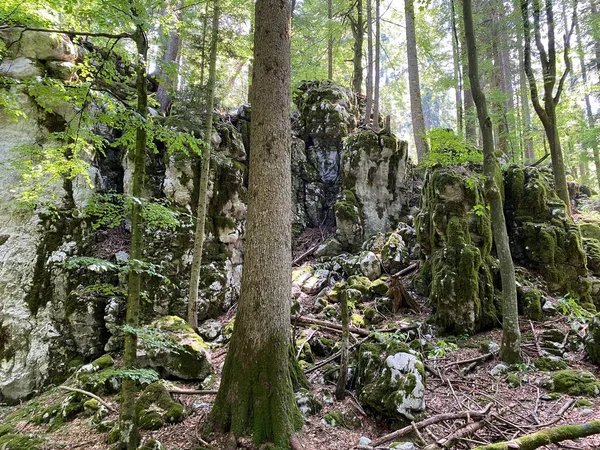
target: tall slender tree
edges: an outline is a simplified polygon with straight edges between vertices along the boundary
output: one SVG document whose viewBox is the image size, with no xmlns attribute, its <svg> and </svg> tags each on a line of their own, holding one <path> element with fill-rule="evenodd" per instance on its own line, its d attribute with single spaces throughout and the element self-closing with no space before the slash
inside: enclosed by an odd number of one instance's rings
<svg viewBox="0 0 600 450">
<path fill-rule="evenodd" d="M 198 301 L 200 274 L 205 236 L 205 225 L 208 202 L 208 188 L 210 173 L 213 125 L 213 116 L 216 80 L 217 47 L 219 28 L 219 0 L 213 0 L 213 11 L 209 63 L 209 72 L 208 85 L 206 91 L 206 111 L 204 131 L 204 137 L 205 145 L 203 149 L 199 193 L 197 205 L 196 226 L 191 269 L 190 286 L 187 320 L 189 325 L 195 329 L 198 327 Z"/>
<path fill-rule="evenodd" d="M 521 0 L 521 7 L 524 30 L 524 68 L 528 78 L 531 101 L 538 116 L 543 125 L 550 149 L 555 187 L 557 194 L 566 205 L 567 211 L 570 215 L 571 208 L 566 176 L 565 164 L 559 134 L 556 109 L 563 91 L 566 79 L 571 69 L 571 61 L 569 55 L 569 43 L 576 17 L 576 6 L 574 10 L 574 14 L 571 28 L 567 31 L 564 41 L 564 51 L 565 69 L 557 84 L 557 61 L 555 35 L 555 26 L 552 0 L 545 0 L 546 31 L 548 49 L 543 45 L 540 18 L 542 8 L 540 0 L 533 0 L 533 6 L 532 10 L 534 35 L 543 74 L 543 107 L 540 100 L 537 83 L 532 66 L 530 11 L 531 0 Z"/>
<path fill-rule="evenodd" d="M 365 125 L 369 125 L 371 118 L 373 103 L 373 32 L 372 28 L 373 23 L 372 16 L 372 0 L 367 0 L 367 12 L 366 16 L 367 24 L 367 63 L 366 86 L 366 104 L 364 121 Z"/>
<path fill-rule="evenodd" d="M 333 15 L 333 9 L 332 0 L 327 0 L 328 29 L 328 42 L 327 47 L 328 69 L 328 79 L 331 80 L 333 79 L 333 49 L 334 43 L 332 30 L 331 30 Z"/>
<path fill-rule="evenodd" d="M 377 133 L 379 130 L 380 100 L 380 80 L 381 78 L 380 67 L 381 57 L 380 59 L 381 37 L 380 27 L 381 23 L 380 18 L 380 0 L 375 0 L 376 9 L 375 22 L 375 47 L 374 76 L 373 103 L 373 128 Z"/>
<path fill-rule="evenodd" d="M 136 72 L 137 104 L 136 111 L 138 118 L 135 148 L 133 157 L 134 167 L 131 195 L 133 199 L 130 212 L 131 228 L 130 260 L 132 265 L 128 276 L 126 314 L 125 322 L 129 326 L 135 328 L 139 325 L 141 281 L 142 274 L 132 266 L 140 263 L 143 257 L 143 246 L 144 224 L 142 213 L 142 204 L 140 200 L 143 194 L 145 166 L 145 160 L 147 133 L 145 123 L 148 114 L 147 101 L 147 64 L 148 42 L 144 23 L 140 22 L 139 12 L 132 6 L 131 11 L 133 17 L 138 21 L 133 38 L 136 44 L 137 55 Z M 122 384 L 122 404 L 119 421 L 120 441 L 120 447 L 129 450 L 137 450 L 140 438 L 135 416 L 136 383 L 133 378 L 125 377 Z M 135 368 L 137 361 L 137 335 L 133 332 L 126 332 L 124 342 L 123 369 Z"/>
<path fill-rule="evenodd" d="M 356 0 L 356 20 L 350 13 L 349 16 L 353 37 L 354 37 L 353 52 L 353 91 L 360 95 L 362 91 L 363 73 L 363 52 L 364 30 L 363 7 L 363 0 Z"/>
<path fill-rule="evenodd" d="M 485 195 L 490 207 L 493 234 L 495 246 L 500 263 L 502 286 L 503 335 L 500 355 L 502 360 L 509 363 L 521 362 L 522 358 L 520 346 L 521 340 L 518 319 L 516 282 L 513 262 L 510 250 L 509 241 L 503 209 L 501 192 L 497 180 L 501 180 L 501 174 L 494 148 L 492 121 L 488 114 L 485 95 L 480 86 L 477 53 L 472 14 L 471 0 L 463 0 L 463 13 L 465 33 L 465 41 L 467 49 L 469 77 L 483 142 L 485 186 Z"/>
<path fill-rule="evenodd" d="M 417 51 L 414 5 L 414 0 L 405 0 L 405 17 L 406 27 L 408 70 L 412 125 L 418 162 L 423 162 L 427 149 L 427 145 L 425 137 L 425 123 L 423 113 Z"/>
<path fill-rule="evenodd" d="M 273 442 L 277 448 L 288 449 L 294 432 L 302 425 L 302 417 L 296 404 L 292 386 L 290 367 L 291 245 L 291 134 L 290 111 L 290 2 L 275 0 L 257 0 L 255 14 L 254 69 L 253 80 L 260 80 L 253 87 L 246 240 L 241 292 L 232 338 L 224 366 L 220 386 L 212 412 L 212 422 L 220 428 L 237 436 L 253 432 L 254 443 Z"/>
<path fill-rule="evenodd" d="M 181 33 L 180 28 L 183 18 L 184 5 L 182 0 L 177 3 L 177 10 L 172 21 L 169 25 L 168 37 L 164 54 L 158 72 L 158 76 L 159 84 L 156 96 L 160 109 L 163 114 L 167 114 L 172 103 L 171 92 L 177 88 L 177 76 L 173 74 L 177 70 L 173 70 L 172 66 L 177 64 L 177 61 L 180 54 L 181 46 Z"/>
</svg>

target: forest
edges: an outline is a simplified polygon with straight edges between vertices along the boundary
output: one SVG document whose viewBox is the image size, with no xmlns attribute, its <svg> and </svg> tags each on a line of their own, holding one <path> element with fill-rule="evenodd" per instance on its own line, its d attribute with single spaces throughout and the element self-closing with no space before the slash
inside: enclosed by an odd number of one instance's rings
<svg viewBox="0 0 600 450">
<path fill-rule="evenodd" d="M 5 0 L 0 3 L 0 450 L 233 450 L 600 449 L 600 17 L 598 0 Z"/>
</svg>

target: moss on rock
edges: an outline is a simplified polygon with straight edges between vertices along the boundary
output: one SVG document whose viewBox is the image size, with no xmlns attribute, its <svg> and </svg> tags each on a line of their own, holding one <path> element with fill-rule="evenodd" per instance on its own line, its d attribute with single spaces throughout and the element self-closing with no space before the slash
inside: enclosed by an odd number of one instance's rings
<svg viewBox="0 0 600 450">
<path fill-rule="evenodd" d="M 543 371 L 555 371 L 567 369 L 568 365 L 562 358 L 554 356 L 547 356 L 538 358 L 534 361 L 534 365 L 538 370 Z"/>
<path fill-rule="evenodd" d="M 178 423 L 183 419 L 184 413 L 184 407 L 179 403 L 174 401 L 164 385 L 160 383 L 153 383 L 146 388 L 136 402 L 135 409 L 136 418 L 141 429 L 154 430 L 161 428 L 166 423 Z"/>
<path fill-rule="evenodd" d="M 600 363 L 600 315 L 595 315 L 589 322 L 584 341 L 586 351 L 591 361 L 597 364 Z"/>
<path fill-rule="evenodd" d="M 558 392 L 576 396 L 598 396 L 600 393 L 600 383 L 596 377 L 591 373 L 586 371 L 572 370 L 562 370 L 552 373 L 552 389 L 554 392 Z"/>
</svg>

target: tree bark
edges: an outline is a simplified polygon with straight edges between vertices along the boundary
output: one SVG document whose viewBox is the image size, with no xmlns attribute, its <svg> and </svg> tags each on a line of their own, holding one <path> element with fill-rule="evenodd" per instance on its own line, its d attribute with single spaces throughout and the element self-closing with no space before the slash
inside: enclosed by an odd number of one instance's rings
<svg viewBox="0 0 600 450">
<path fill-rule="evenodd" d="M 364 124 L 368 126 L 370 123 L 372 111 L 373 99 L 373 50 L 372 27 L 372 0 L 367 0 L 367 42 L 367 64 L 366 87 L 366 106 L 365 111 Z"/>
<path fill-rule="evenodd" d="M 378 133 L 380 129 L 379 125 L 380 103 L 379 93 L 380 87 L 380 50 L 381 46 L 380 25 L 380 0 L 375 0 L 376 7 L 375 28 L 375 47 L 374 82 L 374 91 L 373 96 L 374 100 L 373 113 L 373 130 Z"/>
<path fill-rule="evenodd" d="M 408 70 L 409 82 L 409 87 L 413 133 L 417 155 L 417 159 L 419 163 L 423 162 L 427 151 L 427 145 L 425 137 L 425 126 L 420 88 L 420 82 L 417 51 L 415 23 L 414 4 L 414 0 L 405 0 L 405 16 L 406 26 Z"/>
<path fill-rule="evenodd" d="M 204 133 L 204 143 L 200 179 L 200 185 L 197 206 L 196 225 L 191 269 L 189 298 L 187 316 L 187 322 L 195 330 L 198 326 L 198 313 L 197 309 L 202 255 L 205 237 L 205 225 L 208 200 L 208 187 L 210 175 L 210 168 L 212 144 L 214 100 L 215 95 L 216 77 L 217 46 L 219 29 L 219 0 L 213 0 L 213 12 L 209 62 L 209 75 L 206 96 L 206 111 Z"/>
<path fill-rule="evenodd" d="M 170 72 L 173 72 L 169 66 L 177 62 L 181 46 L 181 35 L 178 27 L 181 23 L 183 18 L 183 1 L 178 1 L 178 9 L 174 21 L 170 25 L 170 29 L 165 52 L 163 58 L 161 67 L 158 74 L 159 84 L 156 96 L 161 112 L 166 115 L 169 111 L 172 103 L 172 99 L 170 93 L 177 88 L 177 76 L 173 77 Z"/>
<path fill-rule="evenodd" d="M 556 113 L 556 107 L 560 100 L 566 78 L 571 68 L 571 63 L 568 54 L 570 37 L 572 29 L 566 34 L 564 52 L 566 68 L 560 79 L 555 94 L 554 89 L 557 80 L 556 63 L 556 53 L 554 23 L 552 0 L 545 0 L 545 9 L 548 47 L 547 51 L 542 42 L 540 20 L 541 7 L 540 0 L 534 0 L 533 11 L 534 32 L 536 44 L 539 53 L 544 83 L 543 108 L 540 101 L 535 76 L 532 69 L 529 15 L 529 8 L 530 0 L 521 0 L 521 7 L 524 29 L 524 65 L 528 80 L 532 103 L 537 114 L 543 125 L 550 149 L 555 187 L 557 194 L 565 204 L 567 213 L 571 215 L 571 208 L 566 176 L 565 164 L 559 134 Z"/>
<path fill-rule="evenodd" d="M 457 135 L 464 136 L 463 119 L 463 103 L 462 96 L 463 84 L 460 60 L 460 47 L 457 29 L 456 21 L 455 0 L 451 0 L 451 12 L 452 42 L 453 54 L 454 76 L 456 81 L 455 88 L 456 120 L 457 125 L 456 126 Z"/>
<path fill-rule="evenodd" d="M 525 72 L 524 61 L 523 38 L 524 40 L 523 23 L 517 21 L 516 25 L 517 31 L 517 46 L 519 61 L 519 92 L 521 104 L 522 139 L 522 143 L 524 158 L 527 161 L 531 161 L 535 159 L 533 141 L 531 127 L 531 115 L 529 102 L 529 98 L 527 92 L 527 77 Z M 517 2 L 520 0 L 514 0 Z"/>
<path fill-rule="evenodd" d="M 476 118 L 475 107 L 469 81 L 466 75 L 468 73 L 467 52 L 464 40 L 464 33 L 458 33 L 462 41 L 460 46 L 463 78 L 463 96 L 464 106 L 463 111 L 464 115 L 465 139 L 468 143 L 475 145 L 477 140 L 476 125 Z"/>
<path fill-rule="evenodd" d="M 142 214 L 142 204 L 140 200 L 143 193 L 145 166 L 145 158 L 147 134 L 145 124 L 148 113 L 147 102 L 147 65 L 148 41 L 142 25 L 138 23 L 134 36 L 137 52 L 136 76 L 138 125 L 137 123 L 135 151 L 133 158 L 134 166 L 131 197 L 132 196 L 130 216 L 131 228 L 130 262 L 142 261 L 143 256 L 143 242 L 144 226 Z M 137 426 L 135 415 L 136 383 L 132 378 L 125 377 L 122 384 L 122 405 L 119 420 L 120 440 L 120 447 L 129 450 L 137 450 L 140 440 L 140 436 Z M 126 314 L 125 323 L 133 327 L 137 327 L 139 323 L 141 280 L 142 274 L 131 267 L 128 276 Z M 123 369 L 129 369 L 136 368 L 137 338 L 136 334 L 126 332 L 124 342 Z"/>
<path fill-rule="evenodd" d="M 291 436 L 302 424 L 302 417 L 297 407 L 292 387 L 290 366 L 291 244 L 291 134 L 290 111 L 290 47 L 291 3 L 274 0 L 257 0 L 255 14 L 254 67 L 253 79 L 261 81 L 253 85 L 252 94 L 251 148 L 249 172 L 247 225 L 241 293 L 229 350 L 225 362 L 220 386 L 211 415 L 213 423 L 220 429 L 233 432 L 236 436 L 252 433 L 256 445 L 266 442 L 273 442 L 277 448 L 289 449 Z"/>
<path fill-rule="evenodd" d="M 463 0 L 463 12 L 469 71 L 469 77 L 474 100 L 477 110 L 478 119 L 483 142 L 485 186 L 485 195 L 490 207 L 492 222 L 493 237 L 500 265 L 502 288 L 503 334 L 500 353 L 501 359 L 508 363 L 520 362 L 522 358 L 520 347 L 521 339 L 518 320 L 517 295 L 514 268 L 509 243 L 500 190 L 497 180 L 503 180 L 493 145 L 492 123 L 487 110 L 486 98 L 480 86 L 479 80 L 477 54 L 471 6 L 471 0 Z"/>
<path fill-rule="evenodd" d="M 348 372 L 349 334 L 350 336 L 349 325 L 349 318 L 348 303 L 346 293 L 342 292 L 340 297 L 340 309 L 342 325 L 342 342 L 341 347 L 340 370 L 339 377 L 337 382 L 335 394 L 337 400 L 343 400 L 346 395 L 346 388 Z"/>
<path fill-rule="evenodd" d="M 363 8 L 363 0 L 357 0 L 356 6 L 357 16 L 356 21 L 351 22 L 354 39 L 353 52 L 353 89 L 357 94 L 361 94 L 362 90 L 363 72 L 362 60 L 363 52 L 364 29 Z"/>
<path fill-rule="evenodd" d="M 327 47 L 328 67 L 328 80 L 333 80 L 333 38 L 331 28 L 333 15 L 332 12 L 332 0 L 327 0 L 328 16 L 328 43 Z"/>
</svg>

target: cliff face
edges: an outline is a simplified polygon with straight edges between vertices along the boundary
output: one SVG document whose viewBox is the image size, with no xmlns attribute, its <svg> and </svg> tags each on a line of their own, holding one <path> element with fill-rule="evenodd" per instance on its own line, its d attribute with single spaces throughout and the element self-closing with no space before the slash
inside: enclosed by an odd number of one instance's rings
<svg viewBox="0 0 600 450">
<path fill-rule="evenodd" d="M 48 383 L 64 380 L 72 360 L 88 360 L 120 349 L 125 306 L 125 270 L 128 260 L 129 232 L 127 219 L 112 225 L 105 219 L 116 210 L 124 212 L 133 168 L 122 145 L 89 156 L 86 173 L 69 180 L 56 176 L 44 189 L 36 207 L 23 207 L 17 199 L 24 167 L 31 167 L 36 151 L 59 145 L 52 133 L 61 132 L 78 113 L 66 102 L 41 103 L 35 92 L 43 82 L 75 80 L 84 49 L 76 47 L 67 36 L 27 32 L 21 38 L 13 33 L 0 35 L 10 51 L 0 65 L 0 71 L 7 81 L 0 92 L 6 101 L 0 111 L 0 159 L 3 163 L 0 180 L 0 401 L 13 402 L 36 393 Z M 326 82 L 302 84 L 295 98 L 300 113 L 294 122 L 293 167 L 295 226 L 296 235 L 311 227 L 339 225 L 340 240 L 349 247 L 360 244 L 366 235 L 390 227 L 406 203 L 399 189 L 407 177 L 406 144 L 391 136 L 377 136 L 357 129 L 358 111 L 352 92 Z M 212 163 L 207 233 L 201 278 L 200 321 L 220 316 L 237 302 L 242 268 L 246 186 L 251 110 L 247 105 L 233 115 L 219 119 L 211 138 L 216 150 Z M 145 258 L 159 276 L 145 275 L 144 322 L 166 315 L 185 317 L 189 281 L 200 158 L 175 152 L 157 143 L 157 151 L 146 156 L 146 198 L 167 207 L 176 220 L 172 227 L 163 228 L 147 224 Z M 202 120 L 181 114 L 166 118 L 168 126 L 201 136 Z M 345 226 L 346 217 L 336 216 L 337 204 L 344 201 L 343 191 L 354 194 L 356 213 Z M 119 132 L 99 125 L 94 131 L 114 142 Z M 356 227 L 357 233 L 346 234 Z"/>
</svg>

